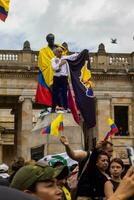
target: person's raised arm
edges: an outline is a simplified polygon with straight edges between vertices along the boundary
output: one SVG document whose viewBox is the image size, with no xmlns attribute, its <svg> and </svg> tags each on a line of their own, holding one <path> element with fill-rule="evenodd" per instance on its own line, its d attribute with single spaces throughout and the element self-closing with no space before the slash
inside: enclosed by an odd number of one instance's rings
<svg viewBox="0 0 134 200">
<path fill-rule="evenodd" d="M 87 157 L 87 152 L 85 151 L 80 150 L 79 152 L 78 150 L 76 151 L 71 149 L 71 148 L 69 144 L 68 138 L 65 136 L 61 136 L 60 140 L 61 142 L 65 147 L 66 153 L 67 151 L 68 156 L 74 160 L 79 161 Z"/>
</svg>

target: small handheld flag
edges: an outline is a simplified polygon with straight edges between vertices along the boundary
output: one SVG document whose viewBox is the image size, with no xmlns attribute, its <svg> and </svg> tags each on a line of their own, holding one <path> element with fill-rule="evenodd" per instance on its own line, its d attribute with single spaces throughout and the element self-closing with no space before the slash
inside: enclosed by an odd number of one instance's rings
<svg viewBox="0 0 134 200">
<path fill-rule="evenodd" d="M 44 128 L 43 129 L 42 134 L 45 134 L 43 135 L 47 134 L 55 136 L 58 136 L 60 131 L 63 131 L 63 115 L 61 114 L 59 114 L 56 119 L 51 122 L 51 124 Z"/>
<path fill-rule="evenodd" d="M 8 15 L 9 7 L 10 0 L 0 0 L 0 19 L 5 22 L 6 19 Z"/>
<path fill-rule="evenodd" d="M 111 129 L 110 130 L 106 135 L 104 139 L 104 141 L 108 140 L 109 138 L 118 132 L 118 129 L 114 122 L 110 117 L 108 120 L 108 124 L 110 125 Z"/>
</svg>

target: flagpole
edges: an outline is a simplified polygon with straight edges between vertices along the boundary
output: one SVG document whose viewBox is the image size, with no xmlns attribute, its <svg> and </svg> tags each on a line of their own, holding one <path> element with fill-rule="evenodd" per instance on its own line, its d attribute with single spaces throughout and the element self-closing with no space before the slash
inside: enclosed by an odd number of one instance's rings
<svg viewBox="0 0 134 200">
<path fill-rule="evenodd" d="M 95 130 L 94 126 L 93 128 L 88 128 L 85 122 L 82 123 L 82 128 L 84 136 L 84 147 L 86 151 L 91 151 L 96 145 L 96 141 Z"/>
</svg>

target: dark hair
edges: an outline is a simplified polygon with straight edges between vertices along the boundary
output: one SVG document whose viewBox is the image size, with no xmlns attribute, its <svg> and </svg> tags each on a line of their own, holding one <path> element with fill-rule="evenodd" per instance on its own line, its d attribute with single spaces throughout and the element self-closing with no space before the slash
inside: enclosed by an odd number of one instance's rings
<svg viewBox="0 0 134 200">
<path fill-rule="evenodd" d="M 74 164 L 70 166 L 70 172 L 72 172 L 78 165 L 79 164 Z"/>
<path fill-rule="evenodd" d="M 13 171 L 17 171 L 22 167 L 25 165 L 25 161 L 23 157 L 19 157 L 17 158 L 16 158 L 12 164 L 11 168 L 12 168 Z"/>
<path fill-rule="evenodd" d="M 34 182 L 32 185 L 27 188 L 26 189 L 34 193 L 36 192 L 36 188 L 37 182 Z"/>
<path fill-rule="evenodd" d="M 108 161 L 109 160 L 109 156 L 108 155 L 105 151 L 102 150 L 98 151 L 98 156 L 97 154 L 96 163 L 100 157 L 103 156 L 103 155 L 108 157 Z"/>
<path fill-rule="evenodd" d="M 112 143 L 108 141 L 104 141 L 102 144 L 102 149 L 104 149 L 108 146 L 107 145 L 113 146 L 113 144 Z"/>
<path fill-rule="evenodd" d="M 114 158 L 110 161 L 110 165 L 114 162 L 119 163 L 117 164 L 121 165 L 122 169 L 124 169 L 124 165 L 123 161 L 119 158 Z"/>
<path fill-rule="evenodd" d="M 62 171 L 56 178 L 57 180 L 61 180 L 64 179 L 69 176 L 69 168 L 66 166 L 65 166 Z"/>
</svg>

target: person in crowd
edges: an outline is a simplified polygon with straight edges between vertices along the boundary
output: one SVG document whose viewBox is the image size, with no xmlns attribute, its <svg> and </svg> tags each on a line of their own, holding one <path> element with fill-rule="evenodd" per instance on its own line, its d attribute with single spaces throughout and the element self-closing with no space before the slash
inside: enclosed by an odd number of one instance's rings
<svg viewBox="0 0 134 200">
<path fill-rule="evenodd" d="M 10 177 L 8 173 L 9 168 L 8 165 L 7 165 L 3 163 L 3 164 L 0 165 L 0 185 L 7 186 L 9 186 L 9 177 Z"/>
<path fill-rule="evenodd" d="M 78 150 L 76 151 L 72 150 L 69 144 L 68 138 L 64 136 L 61 136 L 60 140 L 61 142 L 65 147 L 67 153 L 70 158 L 79 162 L 79 172 L 77 188 L 77 196 L 84 198 L 89 198 L 91 194 L 89 192 L 90 179 L 89 176 L 89 171 L 92 171 L 90 164 L 92 161 L 92 159 L 95 167 L 97 158 L 96 156 L 98 153 L 96 155 L 96 150 L 94 150 L 94 152 L 91 158 L 90 152 L 87 152 L 82 150 Z M 109 159 L 112 155 L 113 149 L 113 144 L 107 141 L 98 145 L 97 144 L 97 149 L 104 151 L 108 155 Z M 107 181 L 107 179 L 104 180 Z M 104 185 L 102 186 L 104 187 Z M 104 188 L 102 189 L 104 190 Z"/>
<path fill-rule="evenodd" d="M 19 169 L 25 165 L 25 161 L 23 157 L 19 157 L 17 158 L 13 161 L 13 162 L 11 166 L 11 170 L 12 170 L 11 174 L 9 178 L 9 180 L 10 184 L 14 176 Z"/>
<path fill-rule="evenodd" d="M 68 183 L 70 190 L 72 200 L 75 200 L 77 187 L 77 182 L 78 184 L 77 180 L 79 169 L 78 164 L 74 164 L 74 165 L 70 167 L 70 174 L 68 178 Z"/>
<path fill-rule="evenodd" d="M 127 200 L 131 198 L 132 199 L 134 199 L 134 166 L 131 166 L 127 172 L 125 176 L 124 176 L 115 192 L 112 194 L 110 198 L 107 199 L 109 200 Z"/>
<path fill-rule="evenodd" d="M 121 180 L 121 175 L 124 169 L 124 165 L 122 160 L 119 158 L 115 158 L 111 160 L 109 168 L 111 177 L 111 179 L 106 182 L 105 185 L 104 189 L 106 198 L 108 199 L 115 191 L 119 185 L 119 184 Z"/>
<path fill-rule="evenodd" d="M 0 187 L 0 199 L 3 200 L 39 200 L 39 199 L 33 196 L 20 191 L 9 187 L 1 186 Z"/>
<path fill-rule="evenodd" d="M 40 163 L 37 162 L 36 164 L 32 165 L 27 165 L 19 169 L 17 173 L 15 175 L 12 181 L 10 186 L 13 188 L 15 188 L 22 191 L 36 196 L 42 200 L 61 200 L 62 191 L 59 188 L 56 183 L 56 178 L 62 171 L 64 167 L 62 166 L 58 168 L 55 169 L 46 164 Z"/>
<path fill-rule="evenodd" d="M 0 165 L 0 177 L 5 178 L 9 178 L 9 176 L 8 172 L 9 168 L 8 165 L 7 165 L 4 163 Z"/>
<path fill-rule="evenodd" d="M 10 184 L 8 179 L 1 177 L 0 178 L 0 186 L 9 186 Z"/>
<path fill-rule="evenodd" d="M 49 163 L 52 167 L 57 168 L 61 167 L 62 166 L 64 167 L 61 173 L 56 177 L 57 181 L 57 185 L 61 188 L 62 192 L 62 200 L 71 200 L 71 197 L 70 188 L 69 188 L 67 180 L 69 175 L 69 166 L 68 168 L 66 160 L 63 157 L 59 156 L 56 158 L 52 158 Z"/>
<path fill-rule="evenodd" d="M 76 59 L 78 54 L 76 53 L 71 55 L 65 56 L 61 55 L 63 54 L 63 49 L 60 47 L 59 47 L 54 50 L 55 57 L 52 60 L 52 67 L 54 71 L 53 83 L 53 87 L 52 91 L 53 95 L 52 112 L 55 112 L 56 107 L 58 104 L 58 100 L 59 96 L 62 100 L 60 101 L 64 104 L 62 106 L 65 112 L 67 112 L 68 108 L 67 97 L 68 81 L 69 69 L 68 63 L 66 59 L 70 60 L 74 60 Z"/>
<path fill-rule="evenodd" d="M 109 178 L 109 176 L 106 172 L 108 168 L 109 164 L 109 157 L 106 152 L 105 152 L 101 150 L 96 150 L 94 151 L 93 151 L 90 157 L 90 159 L 87 165 L 88 171 L 86 172 L 86 176 L 82 177 L 81 176 L 81 181 L 78 181 L 78 186 L 76 194 L 77 200 L 78 200 L 84 197 L 88 198 L 87 197 L 93 200 L 96 199 L 102 200 L 105 196 L 104 191 L 104 186 L 106 182 Z M 79 173 L 78 180 L 80 175 Z"/>
</svg>

